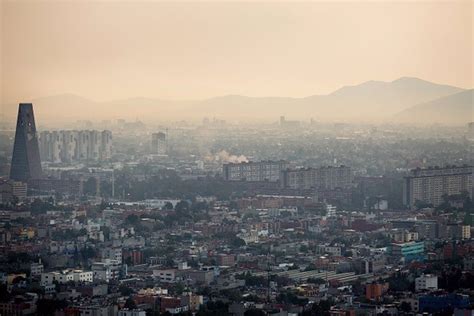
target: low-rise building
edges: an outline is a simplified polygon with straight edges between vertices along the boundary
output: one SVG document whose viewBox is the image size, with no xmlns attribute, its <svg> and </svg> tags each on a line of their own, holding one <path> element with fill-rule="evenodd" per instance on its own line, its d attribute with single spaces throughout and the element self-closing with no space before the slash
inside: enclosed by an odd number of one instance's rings
<svg viewBox="0 0 474 316">
<path fill-rule="evenodd" d="M 428 274 L 424 274 L 419 277 L 415 279 L 415 290 L 418 291 L 423 291 L 428 290 L 430 291 L 439 289 L 438 288 L 438 278 L 436 275 Z"/>
</svg>

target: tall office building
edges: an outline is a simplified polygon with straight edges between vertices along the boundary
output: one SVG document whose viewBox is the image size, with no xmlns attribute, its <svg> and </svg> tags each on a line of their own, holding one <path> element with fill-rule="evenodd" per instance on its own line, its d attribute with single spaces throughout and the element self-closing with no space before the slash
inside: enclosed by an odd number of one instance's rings
<svg viewBox="0 0 474 316">
<path fill-rule="evenodd" d="M 414 207 L 417 201 L 431 204 L 435 207 L 443 203 L 443 195 L 455 195 L 466 191 L 472 198 L 473 182 L 473 166 L 463 166 L 461 167 L 432 168 L 424 169 L 418 169 L 412 170 L 409 176 L 405 177 L 403 196 L 405 205 L 410 208 Z"/>
<path fill-rule="evenodd" d="M 11 180 L 21 181 L 25 182 L 30 179 L 38 179 L 42 177 L 42 170 L 35 123 L 33 109 L 33 105 L 30 103 L 21 103 L 19 106 L 13 152 L 12 157 L 10 176 Z"/>
<path fill-rule="evenodd" d="M 167 147 L 166 134 L 162 132 L 157 132 L 159 133 L 153 133 L 152 136 L 151 146 L 152 148 L 152 153 L 156 154 L 163 155 L 167 153 Z"/>
</svg>

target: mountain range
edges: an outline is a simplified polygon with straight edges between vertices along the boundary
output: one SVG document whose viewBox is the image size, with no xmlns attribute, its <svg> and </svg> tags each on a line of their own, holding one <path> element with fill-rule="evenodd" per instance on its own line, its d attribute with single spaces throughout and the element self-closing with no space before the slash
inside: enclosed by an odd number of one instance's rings
<svg viewBox="0 0 474 316">
<path fill-rule="evenodd" d="M 229 95 L 206 99 L 181 101 L 146 98 L 134 98 L 102 102 L 98 102 L 71 94 L 65 94 L 40 98 L 31 100 L 34 104 L 37 117 L 46 121 L 87 119 L 91 120 L 120 118 L 150 120 L 184 119 L 210 117 L 242 119 L 263 119 L 274 121 L 281 115 L 285 115 L 288 119 L 307 119 L 312 118 L 323 121 L 390 121 L 400 123 L 419 123 L 424 124 L 439 123 L 460 125 L 473 120 L 473 90 L 466 90 L 453 86 L 437 84 L 416 78 L 404 77 L 390 82 L 378 81 L 369 81 L 355 86 L 345 86 L 329 94 L 323 95 L 314 95 L 302 98 L 276 97 L 252 97 L 237 95 Z M 5 117 L 15 116 L 16 105 L 5 106 Z"/>
</svg>

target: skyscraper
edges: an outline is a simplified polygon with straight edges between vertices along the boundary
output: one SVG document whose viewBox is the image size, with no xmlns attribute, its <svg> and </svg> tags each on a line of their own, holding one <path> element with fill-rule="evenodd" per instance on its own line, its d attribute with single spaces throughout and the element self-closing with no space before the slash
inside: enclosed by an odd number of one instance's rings
<svg viewBox="0 0 474 316">
<path fill-rule="evenodd" d="M 167 135 L 166 134 L 162 132 L 157 132 L 159 133 L 153 133 L 152 136 L 152 143 L 151 141 L 152 147 L 152 153 L 162 155 L 166 154 L 167 150 L 167 144 L 166 139 Z"/>
<path fill-rule="evenodd" d="M 34 118 L 33 107 L 32 103 L 20 103 L 19 108 L 16 129 L 13 152 L 11 165 L 10 178 L 17 181 L 26 181 L 30 179 L 39 179 L 42 175 L 42 171 L 35 122 Z"/>
</svg>

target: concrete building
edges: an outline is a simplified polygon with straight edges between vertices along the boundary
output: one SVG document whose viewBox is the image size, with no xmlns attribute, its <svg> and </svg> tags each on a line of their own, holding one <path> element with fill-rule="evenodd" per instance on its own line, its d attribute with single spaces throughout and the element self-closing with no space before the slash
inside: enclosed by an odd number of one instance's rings
<svg viewBox="0 0 474 316">
<path fill-rule="evenodd" d="M 105 259 L 100 262 L 94 262 L 92 265 L 92 270 L 94 279 L 101 280 L 108 282 L 111 280 L 119 279 L 122 271 L 122 266 L 120 262 L 116 260 Z"/>
<path fill-rule="evenodd" d="M 30 274 L 32 277 L 36 276 L 40 276 L 44 271 L 44 266 L 42 263 L 40 258 L 39 262 L 31 263 L 30 268 Z"/>
<path fill-rule="evenodd" d="M 282 188 L 297 189 L 307 189 L 330 190 L 338 188 L 350 188 L 352 184 L 353 178 L 351 168 L 345 166 L 333 167 L 329 166 L 329 167 L 314 168 L 290 169 L 283 170 L 282 172 L 280 184 Z"/>
<path fill-rule="evenodd" d="M 153 133 L 151 139 L 151 150 L 153 154 L 163 155 L 167 154 L 167 139 L 166 134 L 162 132 L 157 132 L 159 133 Z"/>
<path fill-rule="evenodd" d="M 454 167 L 419 169 L 412 170 L 409 176 L 405 177 L 403 195 L 404 203 L 407 207 L 414 208 L 417 201 L 424 203 L 431 204 L 435 207 L 443 203 L 443 195 L 455 195 L 466 191 L 472 198 L 473 182 L 472 178 L 473 166 L 467 166 L 457 167 Z"/>
<path fill-rule="evenodd" d="M 159 270 L 153 270 L 153 276 L 158 278 L 160 281 L 161 282 L 168 283 L 172 283 L 176 282 L 177 274 L 177 270 L 175 269 L 163 269 Z"/>
<path fill-rule="evenodd" d="M 56 163 L 68 163 L 80 161 L 101 161 L 110 159 L 112 155 L 112 132 L 107 130 L 102 131 L 90 130 L 82 130 L 78 131 L 68 130 L 61 130 L 59 131 L 44 131 L 40 133 L 39 146 L 41 155 L 44 161 Z"/>
<path fill-rule="evenodd" d="M 366 299 L 371 300 L 377 300 L 381 299 L 383 295 L 387 292 L 389 288 L 389 284 L 387 283 L 372 283 L 370 284 L 366 284 Z"/>
<path fill-rule="evenodd" d="M 406 264 L 407 263 L 415 260 L 420 261 L 424 260 L 425 256 L 425 250 L 423 240 L 418 242 L 394 243 L 393 242 L 390 248 L 392 257 L 399 260 L 403 260 Z"/>
<path fill-rule="evenodd" d="M 418 240 L 418 234 L 419 233 L 410 231 L 403 229 L 392 229 L 388 231 L 387 230 L 386 234 L 392 241 L 400 243 L 414 241 Z"/>
<path fill-rule="evenodd" d="M 107 259 L 114 260 L 121 264 L 122 262 L 122 248 L 120 247 L 112 247 L 110 248 L 105 248 L 101 249 L 101 253 L 102 259 Z"/>
<path fill-rule="evenodd" d="M 424 291 L 426 290 L 433 291 L 438 289 L 438 278 L 436 275 L 428 274 L 424 274 L 419 277 L 415 279 L 415 290 L 418 291 Z"/>
<path fill-rule="evenodd" d="M 27 183 L 19 181 L 16 181 L 4 178 L 0 178 L 0 203 L 10 203 L 16 200 L 15 198 L 21 201 L 25 199 L 27 195 Z"/>
<path fill-rule="evenodd" d="M 471 226 L 469 225 L 465 225 L 461 223 L 452 223 L 454 224 L 450 224 L 446 225 L 446 237 L 461 240 L 466 240 L 471 238 Z"/>
<path fill-rule="evenodd" d="M 75 270 L 64 270 L 62 271 L 57 271 L 51 272 L 41 273 L 41 280 L 40 282 L 42 286 L 52 285 L 55 281 L 61 284 L 72 282 L 84 282 L 89 283 L 93 282 L 94 278 L 92 271 Z"/>
<path fill-rule="evenodd" d="M 147 312 L 141 309 L 125 309 L 127 308 L 118 311 L 118 316 L 146 316 Z"/>
<path fill-rule="evenodd" d="M 280 173 L 289 167 L 289 163 L 285 161 L 281 160 L 282 161 L 268 161 L 252 162 L 232 163 L 228 163 L 223 165 L 223 174 L 226 181 L 237 181 L 258 182 L 265 181 L 276 182 L 280 181 Z"/>
</svg>

